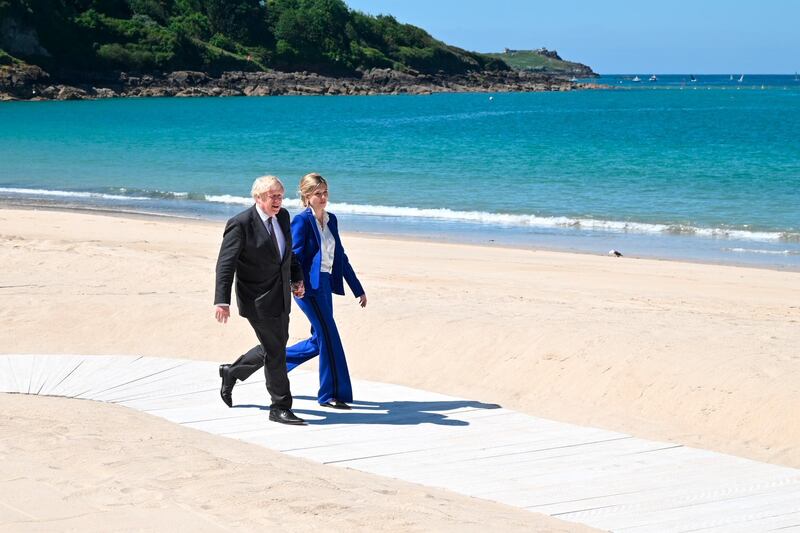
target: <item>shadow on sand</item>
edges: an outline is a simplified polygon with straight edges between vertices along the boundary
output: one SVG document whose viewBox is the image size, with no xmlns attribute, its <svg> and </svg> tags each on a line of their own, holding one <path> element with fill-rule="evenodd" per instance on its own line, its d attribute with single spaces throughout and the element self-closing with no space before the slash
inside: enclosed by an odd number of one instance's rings
<svg viewBox="0 0 800 533">
<path fill-rule="evenodd" d="M 467 400 L 456 400 L 452 401 L 400 401 L 380 402 L 360 401 L 351 403 L 353 411 L 339 410 L 321 407 L 316 409 L 292 408 L 298 416 L 309 415 L 322 418 L 307 420 L 308 425 L 351 424 L 417 425 L 422 424 L 431 424 L 455 426 L 468 426 L 469 422 L 455 418 L 458 414 L 483 409 L 500 409 L 500 405 Z M 268 406 L 250 404 L 234 405 L 234 408 L 256 408 L 268 411 Z M 296 395 L 294 399 L 316 401 L 316 397 Z M 449 414 L 446 412 L 459 410 Z"/>
</svg>

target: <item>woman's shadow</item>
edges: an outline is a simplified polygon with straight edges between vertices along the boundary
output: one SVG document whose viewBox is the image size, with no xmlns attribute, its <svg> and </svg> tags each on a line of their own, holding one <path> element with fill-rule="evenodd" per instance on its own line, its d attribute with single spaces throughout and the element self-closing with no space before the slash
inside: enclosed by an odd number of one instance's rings
<svg viewBox="0 0 800 533">
<path fill-rule="evenodd" d="M 293 408 L 294 413 L 302 415 L 310 415 L 321 418 L 306 419 L 307 425 L 350 424 L 416 425 L 421 424 L 430 424 L 454 426 L 468 426 L 469 422 L 452 417 L 452 415 L 483 409 L 500 409 L 500 405 L 467 400 L 454 400 L 452 401 L 400 401 L 380 402 L 360 401 L 351 403 L 352 411 L 337 410 L 323 407 L 316 409 Z M 266 406 L 248 404 L 250 405 L 236 405 L 235 408 L 256 408 L 267 410 Z M 294 399 L 316 401 L 316 397 L 296 395 Z M 457 410 L 449 415 L 442 413 Z"/>
</svg>

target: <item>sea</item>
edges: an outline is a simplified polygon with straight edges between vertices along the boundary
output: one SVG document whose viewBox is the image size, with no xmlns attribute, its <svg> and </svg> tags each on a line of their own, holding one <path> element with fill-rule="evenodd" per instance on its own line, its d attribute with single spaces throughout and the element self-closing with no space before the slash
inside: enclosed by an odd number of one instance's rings
<svg viewBox="0 0 800 533">
<path fill-rule="evenodd" d="M 345 231 L 431 240 L 606 254 L 616 249 L 623 257 L 644 257 L 800 270 L 800 82 L 795 75 L 661 75 L 642 74 L 599 77 L 604 89 L 538 93 L 481 93 L 381 96 L 313 96 L 121 99 L 0 103 L 0 203 L 154 214 L 221 221 L 252 204 L 248 192 L 255 176 L 277 174 L 287 186 L 286 207 L 293 213 L 301 208 L 296 192 L 298 181 L 306 172 L 320 172 L 330 183 L 332 210 Z"/>
</svg>

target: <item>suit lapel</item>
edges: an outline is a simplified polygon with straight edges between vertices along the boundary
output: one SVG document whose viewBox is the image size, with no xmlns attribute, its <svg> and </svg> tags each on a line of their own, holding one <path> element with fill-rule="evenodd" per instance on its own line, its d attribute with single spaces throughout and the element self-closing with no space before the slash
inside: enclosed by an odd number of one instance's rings
<svg viewBox="0 0 800 533">
<path fill-rule="evenodd" d="M 321 236 L 319 230 L 318 224 L 312 209 L 308 207 L 306 214 L 308 220 L 312 227 L 312 230 L 315 237 L 318 248 L 321 249 Z"/>
<path fill-rule="evenodd" d="M 338 247 L 340 241 L 338 233 L 337 222 L 336 224 L 334 217 L 328 214 L 329 217 L 327 226 Z"/>
<path fill-rule="evenodd" d="M 251 213 L 252 224 L 257 241 L 256 244 L 257 247 L 265 247 L 269 249 L 270 258 L 273 258 L 277 256 L 279 252 L 273 245 L 264 223 L 261 218 L 255 206 L 252 206 Z"/>
</svg>

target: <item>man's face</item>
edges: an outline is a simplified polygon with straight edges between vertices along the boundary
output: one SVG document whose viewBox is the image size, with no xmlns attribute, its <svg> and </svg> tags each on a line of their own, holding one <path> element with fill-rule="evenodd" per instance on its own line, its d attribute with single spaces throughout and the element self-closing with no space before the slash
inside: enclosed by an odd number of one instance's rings
<svg viewBox="0 0 800 533">
<path fill-rule="evenodd" d="M 281 207 L 284 196 L 284 190 L 279 187 L 274 187 L 265 192 L 255 198 L 255 201 L 263 212 L 271 217 L 277 215 Z"/>
</svg>

